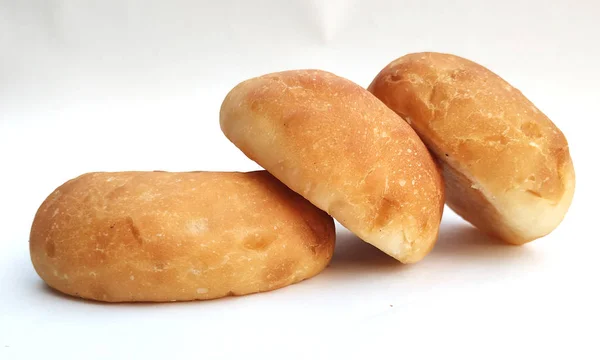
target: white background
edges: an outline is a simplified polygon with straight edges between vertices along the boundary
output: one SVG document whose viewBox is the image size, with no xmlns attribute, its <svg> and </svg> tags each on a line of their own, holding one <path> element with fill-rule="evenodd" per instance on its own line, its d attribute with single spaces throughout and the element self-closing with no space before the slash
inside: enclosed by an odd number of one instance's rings
<svg viewBox="0 0 600 360">
<path fill-rule="evenodd" d="M 597 0 L 411 1 L 324 0 L 252 1 L 32 1 L 0 0 L 0 259 L 0 359 L 39 358 L 201 358 L 362 358 L 539 358 L 600 359 L 599 335 L 600 237 L 597 231 L 599 194 L 597 188 L 599 114 L 600 4 Z M 417 51 L 449 52 L 472 59 L 492 69 L 522 91 L 563 130 L 569 141 L 577 175 L 577 188 L 573 206 L 561 226 L 549 236 L 522 247 L 507 246 L 486 238 L 446 209 L 438 244 L 426 260 L 411 266 L 401 265 L 340 228 L 334 261 L 319 277 L 270 293 L 204 302 L 165 304 L 109 305 L 72 299 L 47 290 L 31 266 L 28 250 L 29 229 L 36 209 L 51 191 L 68 179 L 89 171 L 149 170 L 246 170 L 259 169 L 221 135 L 217 116 L 222 99 L 233 85 L 250 77 L 284 69 L 317 68 L 331 71 L 366 87 L 381 68 L 397 57 Z"/>
</svg>

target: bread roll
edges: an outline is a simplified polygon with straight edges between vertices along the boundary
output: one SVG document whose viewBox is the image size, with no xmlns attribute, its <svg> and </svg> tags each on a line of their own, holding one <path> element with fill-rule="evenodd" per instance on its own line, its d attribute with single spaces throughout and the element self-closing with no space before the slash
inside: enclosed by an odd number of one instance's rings
<svg viewBox="0 0 600 360">
<path fill-rule="evenodd" d="M 570 205 L 574 193 L 575 176 L 567 142 L 562 132 L 520 92 L 494 73 L 475 63 L 457 56 L 435 53 L 417 53 L 399 58 L 383 69 L 371 83 L 369 90 L 408 122 L 442 164 L 448 205 L 465 219 L 484 231 L 514 244 L 522 244 L 548 234 L 559 225 Z"/>
<path fill-rule="evenodd" d="M 277 289 L 316 275 L 325 268 L 332 256 L 335 239 L 334 220 L 286 187 L 266 172 L 222 173 L 200 172 L 178 173 L 154 172 L 90 173 L 69 181 L 52 193 L 40 207 L 33 222 L 30 240 L 31 259 L 37 272 L 48 285 L 64 293 L 84 298 L 110 302 L 155 302 L 218 298 L 230 295 L 241 295 Z"/>
<path fill-rule="evenodd" d="M 404 263 L 412 263 L 424 258 L 436 241 L 443 208 L 443 188 L 441 176 L 431 156 L 414 131 L 393 112 L 366 90 L 348 80 L 327 72 L 316 70 L 299 70 L 269 74 L 243 82 L 230 91 L 221 106 L 220 123 L 224 134 L 251 159 L 255 161 L 292 189 L 335 218 L 356 235 Z"/>
</svg>

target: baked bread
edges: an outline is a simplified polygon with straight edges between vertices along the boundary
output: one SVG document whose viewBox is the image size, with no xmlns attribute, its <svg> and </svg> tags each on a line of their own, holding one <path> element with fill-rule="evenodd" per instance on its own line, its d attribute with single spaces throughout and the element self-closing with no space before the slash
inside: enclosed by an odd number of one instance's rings
<svg viewBox="0 0 600 360">
<path fill-rule="evenodd" d="M 251 159 L 255 161 L 289 187 L 332 216 L 362 239 L 404 263 L 412 263 L 420 260 L 430 251 L 436 241 L 443 209 L 443 185 L 439 171 L 429 153 L 414 131 L 393 112 L 366 90 L 350 81 L 327 72 L 316 70 L 298 70 L 269 74 L 242 82 L 229 92 L 222 105 L 220 113 L 220 126 L 225 135 Z"/>
<path fill-rule="evenodd" d="M 325 268 L 332 256 L 335 239 L 335 231 L 332 218 L 286 187 L 266 172 L 246 173 L 189 172 L 185 173 L 149 172 L 93 173 L 83 175 L 62 185 L 47 198 L 38 210 L 31 229 L 30 244 L 31 258 L 36 271 L 48 285 L 64 293 L 84 298 L 110 302 L 155 302 L 218 298 L 230 295 L 241 295 L 277 289 L 316 275 Z"/>
<path fill-rule="evenodd" d="M 436 53 L 416 53 L 399 58 L 384 68 L 371 83 L 369 90 L 411 125 L 442 165 L 448 205 L 465 219 L 484 231 L 513 244 L 522 244 L 548 234 L 559 225 L 570 205 L 575 189 L 575 176 L 567 142 L 562 132 L 519 91 L 488 69 L 471 61 L 453 55 Z"/>
</svg>

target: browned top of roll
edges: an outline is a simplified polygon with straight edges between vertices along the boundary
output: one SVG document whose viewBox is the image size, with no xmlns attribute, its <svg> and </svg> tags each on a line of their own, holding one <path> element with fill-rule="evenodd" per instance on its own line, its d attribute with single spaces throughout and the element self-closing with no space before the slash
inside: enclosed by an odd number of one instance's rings
<svg viewBox="0 0 600 360">
<path fill-rule="evenodd" d="M 105 301 L 164 301 L 206 299 L 264 291 L 281 287 L 317 274 L 327 265 L 332 256 L 335 236 L 333 220 L 326 214 L 286 187 L 265 171 L 246 173 L 191 172 L 185 173 L 151 172 L 90 173 L 68 181 L 51 194 L 39 208 L 32 226 L 30 240 L 31 257 L 36 270 L 49 285 L 68 294 Z"/>
<path fill-rule="evenodd" d="M 221 127 L 226 136 L 249 157 L 257 162 L 291 188 L 331 215 L 364 240 L 373 244 L 403 262 L 419 261 L 432 247 L 436 239 L 443 205 L 443 187 L 438 170 L 426 148 L 412 129 L 369 92 L 352 82 L 328 72 L 317 70 L 297 70 L 270 74 L 242 82 L 228 94 L 221 107 Z"/>
<path fill-rule="evenodd" d="M 469 60 L 454 55 L 435 53 L 417 53 L 404 56 L 392 62 L 381 71 L 370 85 L 369 90 L 400 115 L 417 131 L 422 139 L 440 160 L 469 180 L 474 189 L 482 191 L 508 217 L 525 217 L 530 224 L 519 224 L 519 231 L 526 231 L 523 226 L 535 227 L 545 220 L 541 218 L 533 219 L 526 213 L 540 207 L 559 207 L 560 218 L 568 206 L 574 185 L 573 169 L 567 142 L 562 132 L 533 104 L 520 92 L 490 70 Z M 529 207 L 523 215 L 518 211 L 517 206 Z M 453 205 L 453 195 L 448 192 L 449 205 Z"/>
</svg>

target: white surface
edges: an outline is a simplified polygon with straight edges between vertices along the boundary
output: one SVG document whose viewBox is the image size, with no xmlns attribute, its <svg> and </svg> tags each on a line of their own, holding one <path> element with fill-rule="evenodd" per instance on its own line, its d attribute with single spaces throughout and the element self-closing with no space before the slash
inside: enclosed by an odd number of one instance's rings
<svg viewBox="0 0 600 360">
<path fill-rule="evenodd" d="M 598 111 L 600 8 L 598 1 L 368 1 L 364 0 L 310 1 L 0 1 L 0 228 L 0 359 L 55 358 L 279 358 L 467 358 L 545 358 L 598 359 L 600 236 L 597 231 Z M 49 291 L 34 272 L 28 254 L 28 232 L 36 209 L 53 189 L 70 178 L 89 171 L 148 170 L 249 170 L 258 168 L 220 134 L 217 110 L 230 87 L 249 77 L 283 69 L 318 68 L 331 71 L 365 86 L 386 63 L 406 53 L 425 50 L 452 52 L 484 64 L 518 87 L 562 129 L 569 141 L 578 179 L 574 204 L 562 225 L 550 236 L 523 247 L 506 246 L 489 240 L 446 209 L 438 245 L 424 261 L 410 266 L 401 265 L 342 230 L 331 266 L 314 279 L 270 293 L 205 302 L 146 305 L 109 305 L 75 300 Z"/>
</svg>

